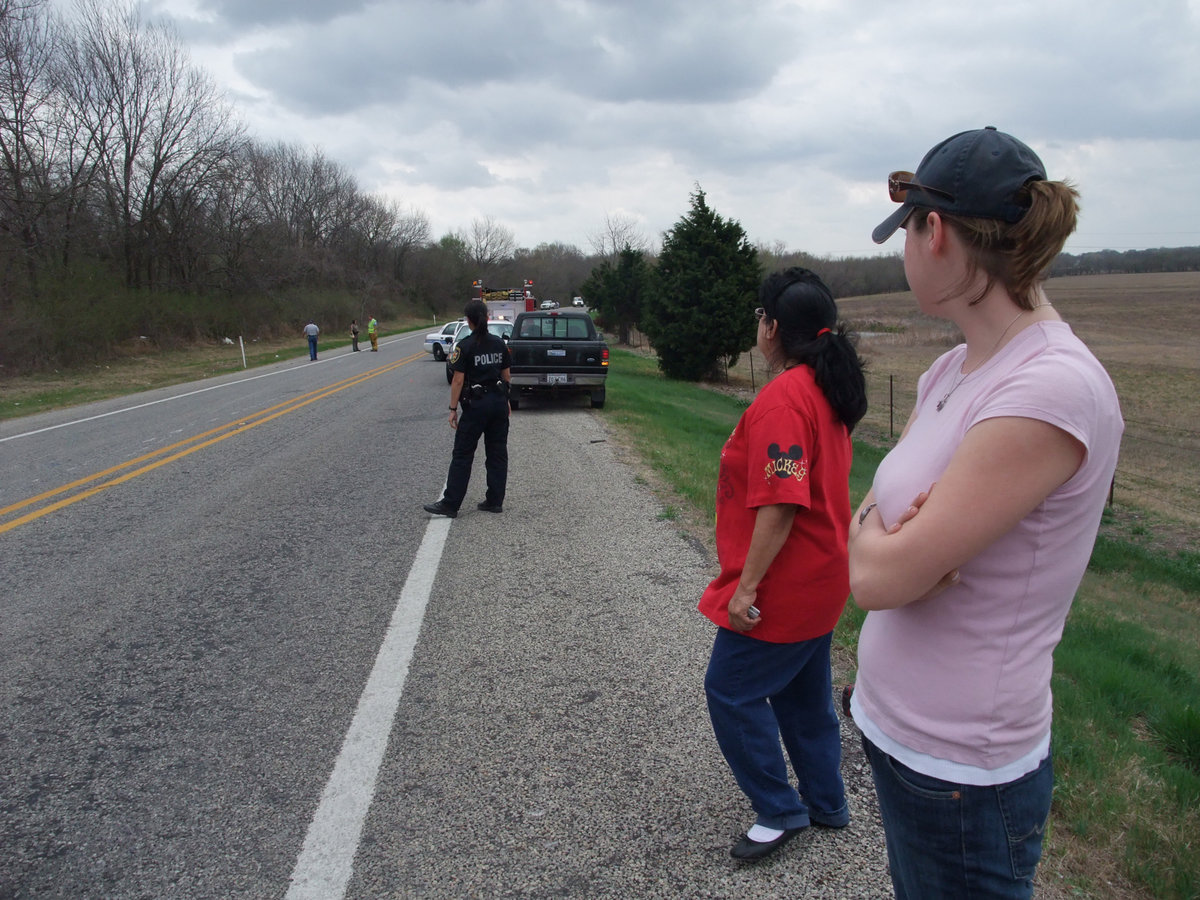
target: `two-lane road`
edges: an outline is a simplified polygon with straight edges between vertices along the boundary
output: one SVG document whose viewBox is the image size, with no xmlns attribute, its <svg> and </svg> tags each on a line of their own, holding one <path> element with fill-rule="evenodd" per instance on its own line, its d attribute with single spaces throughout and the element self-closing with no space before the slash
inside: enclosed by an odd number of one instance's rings
<svg viewBox="0 0 1200 900">
<path fill-rule="evenodd" d="M 444 477 L 446 436 L 429 425 L 446 392 L 443 371 L 413 337 L 385 342 L 379 353 L 326 353 L 321 359 L 6 424 L 0 438 L 0 689 L 3 693 L 0 896 L 54 896 L 278 895 L 290 876 L 321 786 L 327 779 L 427 525 L 418 505 L 435 495 Z"/>
</svg>

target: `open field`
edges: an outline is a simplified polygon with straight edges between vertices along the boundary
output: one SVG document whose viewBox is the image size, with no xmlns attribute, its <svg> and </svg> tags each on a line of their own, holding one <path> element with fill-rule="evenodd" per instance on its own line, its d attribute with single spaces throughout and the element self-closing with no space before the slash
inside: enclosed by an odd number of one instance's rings
<svg viewBox="0 0 1200 900">
<path fill-rule="evenodd" d="M 1158 516 L 1183 528 L 1176 540 L 1194 546 L 1200 522 L 1200 361 L 1200 272 L 1066 277 L 1047 282 L 1049 300 L 1107 368 L 1120 395 L 1126 427 L 1114 490 L 1115 511 L 1134 509 L 1138 515 Z M 915 401 L 917 379 L 934 357 L 962 340 L 953 324 L 921 315 L 910 293 L 901 293 L 839 299 L 840 314 L 864 335 L 859 347 L 869 366 L 870 409 L 860 428 L 864 436 L 878 436 L 886 443 L 890 433 L 899 434 Z M 755 351 L 741 358 L 730 379 L 749 384 L 752 358 L 755 383 L 762 384 L 765 367 L 762 356 Z"/>
</svg>

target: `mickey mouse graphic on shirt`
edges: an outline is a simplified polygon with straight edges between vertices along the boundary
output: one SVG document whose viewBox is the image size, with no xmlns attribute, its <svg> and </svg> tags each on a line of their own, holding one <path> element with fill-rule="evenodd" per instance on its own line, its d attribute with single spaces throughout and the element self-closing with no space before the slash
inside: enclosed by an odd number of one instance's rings
<svg viewBox="0 0 1200 900">
<path fill-rule="evenodd" d="M 766 466 L 764 476 L 769 481 L 773 475 L 782 479 L 793 478 L 798 482 L 804 479 L 807 473 L 807 468 L 802 448 L 798 445 L 793 444 L 785 453 L 777 443 L 771 443 L 767 449 L 767 455 L 770 461 Z"/>
</svg>

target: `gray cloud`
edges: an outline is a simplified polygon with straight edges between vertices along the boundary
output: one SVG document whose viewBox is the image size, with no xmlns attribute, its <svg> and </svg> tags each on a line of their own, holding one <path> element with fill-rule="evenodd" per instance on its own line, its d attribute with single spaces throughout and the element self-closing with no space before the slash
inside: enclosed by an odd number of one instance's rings
<svg viewBox="0 0 1200 900">
<path fill-rule="evenodd" d="M 609 210 L 620 209 L 645 221 L 650 234 L 667 227 L 686 209 L 688 193 L 698 181 L 754 234 L 822 252 L 876 252 L 867 233 L 888 210 L 881 179 L 891 169 L 915 165 L 931 144 L 956 131 L 994 123 L 1042 151 L 1053 174 L 1076 176 L 1089 191 L 1113 178 L 1163 179 L 1141 191 L 1163 209 L 1130 197 L 1112 231 L 1145 231 L 1135 220 L 1185 215 L 1178 198 L 1200 190 L 1191 162 L 1200 148 L 1200 24 L 1186 0 L 1148 0 L 1135 6 L 1116 0 L 1017 0 L 985 7 L 920 0 L 843 0 L 772 0 L 751 4 L 722 0 L 402 0 L 244 3 L 237 0 L 149 0 L 174 10 L 179 27 L 199 58 L 213 59 L 255 134 L 321 147 L 358 174 L 364 186 L 428 205 L 432 220 L 464 223 L 481 211 L 514 228 L 520 241 L 565 240 L 580 243 Z M 574 222 L 571 234 L 547 231 Z"/>
<path fill-rule="evenodd" d="M 215 17 L 232 29 L 298 23 L 321 24 L 345 15 L 355 13 L 368 5 L 370 0 L 290 0 L 201 0 L 198 4 L 201 13 Z"/>
<path fill-rule="evenodd" d="M 373 103 L 401 100 L 429 83 L 464 92 L 498 84 L 528 93 L 544 86 L 573 93 L 583 100 L 607 102 L 721 102 L 748 96 L 768 84 L 777 66 L 789 58 L 777 36 L 764 48 L 770 34 L 766 23 L 744 10 L 718 17 L 704 4 L 634 7 L 572 3 L 414 3 L 382 4 L 297 33 L 284 44 L 237 56 L 237 68 L 249 81 L 276 95 L 282 102 L 310 113 L 354 110 Z"/>
</svg>

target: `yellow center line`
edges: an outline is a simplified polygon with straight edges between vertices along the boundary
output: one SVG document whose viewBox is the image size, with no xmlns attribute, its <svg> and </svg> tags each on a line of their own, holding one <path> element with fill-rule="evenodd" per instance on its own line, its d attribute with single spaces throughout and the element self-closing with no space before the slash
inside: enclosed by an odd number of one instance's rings
<svg viewBox="0 0 1200 900">
<path fill-rule="evenodd" d="M 398 361 L 326 386 L 216 427 L 191 437 L 35 496 L 0 509 L 1 517 L 136 466 L 130 471 L 0 525 L 0 534 L 97 494 L 234 436 L 245 432 L 339 392 L 395 370 L 425 356 L 423 351 Z"/>
</svg>

